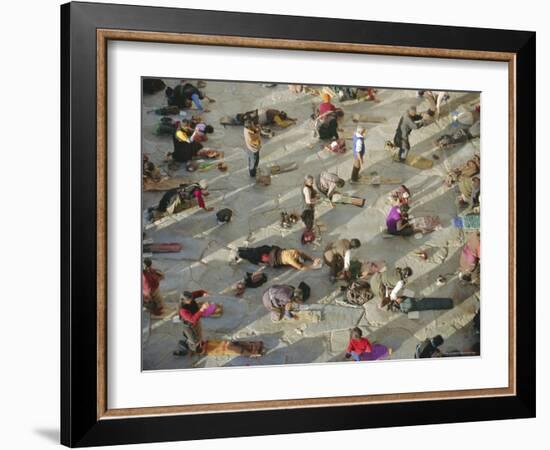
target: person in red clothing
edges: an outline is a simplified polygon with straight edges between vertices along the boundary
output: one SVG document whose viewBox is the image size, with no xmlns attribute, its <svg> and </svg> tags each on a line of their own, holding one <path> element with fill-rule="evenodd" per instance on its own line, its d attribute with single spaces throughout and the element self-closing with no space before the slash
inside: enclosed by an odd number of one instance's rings
<svg viewBox="0 0 550 450">
<path fill-rule="evenodd" d="M 318 106 L 318 113 L 319 115 L 323 115 L 327 113 L 336 111 L 336 107 L 331 103 L 331 96 L 327 93 L 323 93 L 322 98 L 323 102 Z"/>
<path fill-rule="evenodd" d="M 144 265 L 142 273 L 142 293 L 144 305 L 150 312 L 153 316 L 159 316 L 163 314 L 164 302 L 159 290 L 160 282 L 164 277 L 163 272 L 153 267 L 152 266 L 152 260 L 147 257 L 144 261 Z"/>
<path fill-rule="evenodd" d="M 200 320 L 210 308 L 210 304 L 206 301 L 199 306 L 196 299 L 208 295 L 207 291 L 201 290 L 191 292 L 187 291 L 182 293 L 180 302 L 179 315 L 183 325 L 182 333 L 184 339 L 179 341 L 179 350 L 174 352 L 174 356 L 184 356 L 189 351 L 202 354 L 203 350 L 202 329 Z"/>
<path fill-rule="evenodd" d="M 363 354 L 372 352 L 372 347 L 370 343 L 367 338 L 362 337 L 362 330 L 356 326 L 352 331 L 350 341 L 346 350 L 345 356 L 348 360 L 351 356 L 356 361 L 361 361 Z"/>
</svg>

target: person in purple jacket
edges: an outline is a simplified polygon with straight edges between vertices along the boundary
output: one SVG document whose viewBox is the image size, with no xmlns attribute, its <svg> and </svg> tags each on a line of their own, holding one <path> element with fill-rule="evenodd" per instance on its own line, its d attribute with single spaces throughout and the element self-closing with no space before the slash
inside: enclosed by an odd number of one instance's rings
<svg viewBox="0 0 550 450">
<path fill-rule="evenodd" d="M 408 221 L 407 216 L 405 211 L 402 211 L 403 206 L 393 206 L 390 210 L 386 218 L 387 233 L 395 235 L 407 236 L 413 234 L 414 231 L 413 228 Z"/>
</svg>

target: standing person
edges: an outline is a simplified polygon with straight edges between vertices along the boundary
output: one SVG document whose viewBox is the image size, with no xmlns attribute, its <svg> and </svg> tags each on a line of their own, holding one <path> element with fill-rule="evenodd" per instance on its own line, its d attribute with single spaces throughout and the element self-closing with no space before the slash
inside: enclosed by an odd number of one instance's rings
<svg viewBox="0 0 550 450">
<path fill-rule="evenodd" d="M 246 121 L 244 129 L 244 136 L 248 161 L 248 168 L 250 177 L 256 177 L 256 173 L 260 158 L 261 142 L 260 127 L 256 125 L 250 121 Z"/>
<path fill-rule="evenodd" d="M 184 339 L 179 341 L 179 350 L 173 353 L 177 356 L 183 356 L 189 351 L 197 353 L 202 353 L 203 349 L 203 343 L 202 328 L 200 320 L 210 306 L 206 301 L 200 307 L 195 299 L 201 297 L 208 295 L 206 291 L 202 290 L 192 292 L 188 291 L 183 292 L 180 299 L 179 316 L 182 322 L 183 328 L 182 333 Z"/>
<path fill-rule="evenodd" d="M 342 278 L 346 277 L 349 273 L 351 261 L 351 250 L 359 248 L 361 245 L 360 239 L 341 239 L 331 243 L 327 246 L 323 255 L 324 261 L 330 268 L 330 278 L 331 282 L 335 282 L 338 276 Z"/>
<path fill-rule="evenodd" d="M 422 118 L 417 113 L 415 106 L 411 106 L 401 118 L 398 124 L 394 138 L 394 144 L 398 149 L 398 157 L 400 162 L 404 162 L 406 160 L 410 147 L 409 137 L 412 130 L 417 129 L 423 126 Z"/>
<path fill-rule="evenodd" d="M 356 361 L 360 361 L 364 359 L 364 354 L 372 352 L 372 348 L 371 344 L 368 339 L 362 336 L 362 331 L 359 327 L 354 327 L 351 333 L 351 338 L 347 347 L 345 356 L 347 360 L 351 357 Z"/>
<path fill-rule="evenodd" d="M 150 312 L 153 316 L 161 316 L 164 309 L 164 303 L 163 298 L 160 293 L 160 281 L 164 279 L 164 273 L 152 266 L 152 260 L 148 258 L 145 258 L 142 274 L 142 292 L 144 305 Z"/>
<path fill-rule="evenodd" d="M 290 285 L 274 285 L 267 289 L 263 294 L 262 301 L 267 310 L 271 311 L 271 320 L 276 323 L 284 318 L 292 318 L 294 317 L 291 311 L 295 306 L 295 304 L 301 304 L 306 299 L 303 291 L 301 287 L 295 288 Z M 303 282 L 299 285 L 302 286 Z"/>
<path fill-rule="evenodd" d="M 345 181 L 337 175 L 333 173 L 324 171 L 320 173 L 317 177 L 316 182 L 318 191 L 325 195 L 329 200 L 332 200 L 332 196 L 336 191 L 337 188 L 341 188 L 345 186 Z"/>
<path fill-rule="evenodd" d="M 366 150 L 365 139 L 366 130 L 363 126 L 358 126 L 355 133 L 353 137 L 353 155 L 354 159 L 352 172 L 351 177 L 351 181 L 356 182 L 359 180 L 359 171 L 363 168 L 364 164 L 364 158 Z"/>
<path fill-rule="evenodd" d="M 400 292 L 402 290 L 413 273 L 411 268 L 407 266 L 403 268 L 396 268 L 380 273 L 375 273 L 372 277 L 370 281 L 371 288 L 374 294 L 380 297 L 379 309 L 393 302 L 396 302 Z"/>
<path fill-rule="evenodd" d="M 313 210 L 318 200 L 318 194 L 314 186 L 314 177 L 310 175 L 306 175 L 304 179 L 304 183 L 303 187 L 302 192 L 305 208 Z"/>
</svg>

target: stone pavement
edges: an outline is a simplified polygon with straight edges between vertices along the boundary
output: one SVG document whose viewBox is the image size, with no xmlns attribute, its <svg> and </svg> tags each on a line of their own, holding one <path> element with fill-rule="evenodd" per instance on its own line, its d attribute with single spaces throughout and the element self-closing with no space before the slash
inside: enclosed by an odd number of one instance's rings
<svg viewBox="0 0 550 450">
<path fill-rule="evenodd" d="M 268 283 L 257 289 L 248 289 L 241 298 L 233 297 L 228 289 L 256 266 L 244 262 L 232 263 L 233 250 L 240 246 L 275 245 L 300 248 L 301 222 L 290 229 L 280 228 L 280 211 L 301 213 L 301 191 L 304 175 L 329 170 L 349 181 L 352 167 L 351 140 L 344 155 L 328 153 L 313 135 L 313 124 L 309 117 L 320 98 L 309 94 L 294 94 L 284 84 L 269 88 L 253 83 L 208 82 L 204 91 L 215 103 L 203 102 L 212 111 L 204 115 L 205 122 L 214 126 L 215 132 L 209 136 L 207 146 L 224 151 L 229 170 L 226 174 L 213 169 L 204 173 L 189 174 L 182 168 L 174 175 L 208 180 L 210 195 L 205 202 L 216 209 L 210 213 L 194 208 L 151 225 L 144 221 L 146 235 L 156 242 L 181 242 L 185 250 L 176 254 L 155 255 L 153 261 L 167 276 L 160 286 L 168 308 L 174 312 L 181 290 L 207 289 L 212 296 L 207 300 L 223 303 L 224 312 L 221 318 L 202 318 L 204 338 L 264 340 L 267 354 L 259 359 L 208 357 L 200 356 L 177 358 L 171 355 L 181 334 L 181 325 L 170 320 L 154 321 L 143 342 L 143 369 L 173 369 L 195 367 L 280 364 L 343 361 L 351 327 L 360 326 L 368 339 L 392 347 L 392 359 L 412 358 L 418 342 L 439 333 L 446 339 L 443 350 L 465 350 L 474 340 L 471 320 L 479 307 L 479 288 L 459 282 L 455 274 L 464 237 L 462 232 L 452 226 L 452 218 L 458 214 L 455 189 L 444 188 L 443 181 L 448 170 L 463 163 L 479 151 L 479 138 L 447 151 L 435 150 L 434 139 L 451 129 L 450 111 L 465 111 L 479 101 L 479 94 L 453 92 L 439 121 L 415 131 L 411 135 L 412 153 L 438 157 L 430 170 L 420 170 L 392 161 L 383 143 L 392 139 L 399 118 L 409 105 L 417 105 L 420 112 L 428 108 L 428 103 L 410 90 L 379 89 L 380 103 L 362 102 L 341 105 L 346 113 L 341 128 L 355 130 L 351 117 L 353 113 L 369 114 L 386 118 L 383 123 L 367 123 L 367 161 L 363 174 L 376 172 L 380 175 L 401 177 L 412 193 L 411 216 L 439 215 L 443 229 L 421 236 L 384 238 L 385 217 L 389 208 L 388 193 L 397 186 L 346 185 L 342 192 L 366 198 L 364 209 L 349 205 L 321 206 L 316 209 L 316 218 L 327 227 L 317 244 L 304 249 L 311 256 L 320 256 L 327 243 L 340 238 L 359 238 L 363 244 L 353 255 L 360 260 L 385 260 L 389 266 L 407 264 L 415 271 L 406 288 L 418 296 L 452 297 L 456 306 L 450 311 L 423 311 L 416 320 L 404 314 L 378 310 L 375 299 L 358 308 L 338 304 L 339 288 L 328 281 L 328 269 L 305 271 L 266 268 Z M 275 163 L 298 162 L 299 170 L 274 176 L 269 187 L 258 186 L 248 177 L 242 127 L 221 127 L 219 117 L 259 108 L 283 109 L 299 123 L 284 130 L 275 129 L 275 137 L 263 141 L 260 168 Z M 261 302 L 261 295 L 267 286 L 278 283 L 298 284 L 303 279 L 313 288 L 307 308 L 320 311 L 321 320 L 316 323 L 272 322 Z M 143 151 L 160 166 L 165 154 L 172 149 L 171 136 L 157 137 L 151 132 L 159 117 L 146 112 L 164 104 L 164 93 L 143 97 Z M 232 208 L 233 220 L 227 225 L 217 225 L 214 213 L 222 207 Z M 163 193 L 147 192 L 142 196 L 143 210 L 159 201 Z M 419 249 L 427 250 L 430 259 L 421 262 L 413 253 Z M 449 281 L 439 288 L 434 282 L 439 274 L 447 275 Z M 166 80 L 168 85 L 175 86 L 178 80 Z M 149 319 L 144 315 L 145 329 Z"/>
</svg>

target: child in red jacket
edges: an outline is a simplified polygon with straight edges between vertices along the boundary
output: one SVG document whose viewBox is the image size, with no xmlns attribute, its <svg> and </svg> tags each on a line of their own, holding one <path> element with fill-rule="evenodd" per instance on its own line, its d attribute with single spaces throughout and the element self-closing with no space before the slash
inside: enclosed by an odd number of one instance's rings
<svg viewBox="0 0 550 450">
<path fill-rule="evenodd" d="M 362 332 L 360 328 L 354 327 L 351 333 L 351 338 L 347 347 L 345 357 L 349 359 L 351 356 L 356 361 L 361 361 L 365 353 L 370 353 L 372 349 L 371 345 L 367 338 L 362 337 Z"/>
</svg>

